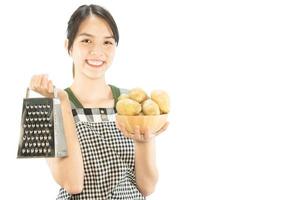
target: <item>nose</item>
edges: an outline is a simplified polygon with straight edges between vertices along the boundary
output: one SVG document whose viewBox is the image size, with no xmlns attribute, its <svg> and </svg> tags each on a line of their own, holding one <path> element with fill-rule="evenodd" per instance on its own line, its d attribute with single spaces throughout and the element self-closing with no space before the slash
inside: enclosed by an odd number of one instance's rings
<svg viewBox="0 0 300 200">
<path fill-rule="evenodd" d="M 95 45 L 92 49 L 91 47 L 90 54 L 90 55 L 97 56 L 102 56 L 100 57 L 104 56 L 104 52 L 102 47 L 100 46 L 102 45 Z"/>
<path fill-rule="evenodd" d="M 90 55 L 96 55 L 97 54 L 96 51 L 92 50 L 90 51 Z"/>
</svg>

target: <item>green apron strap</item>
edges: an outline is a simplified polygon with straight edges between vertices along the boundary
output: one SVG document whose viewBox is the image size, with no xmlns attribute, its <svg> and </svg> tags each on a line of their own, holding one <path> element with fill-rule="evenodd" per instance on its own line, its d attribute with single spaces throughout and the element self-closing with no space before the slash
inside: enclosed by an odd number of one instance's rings
<svg viewBox="0 0 300 200">
<path fill-rule="evenodd" d="M 81 104 L 72 91 L 70 87 L 66 88 L 65 90 L 68 94 L 69 98 L 71 102 L 75 107 L 76 108 L 83 108 L 82 104 Z"/>
<path fill-rule="evenodd" d="M 108 85 L 112 88 L 111 89 L 113 95 L 114 101 L 114 107 L 116 107 L 116 104 L 118 100 L 119 95 L 120 97 L 120 93 L 121 93 L 119 88 L 113 85 L 109 85 L 111 84 Z"/>
<path fill-rule="evenodd" d="M 65 90 L 68 94 L 70 100 L 73 105 L 77 108 L 83 108 L 82 104 L 80 102 L 76 97 L 72 91 L 70 87 L 66 88 Z M 118 100 L 119 95 L 120 97 L 120 93 L 121 93 L 119 88 L 115 86 L 109 84 L 110 87 L 113 95 L 114 101 L 114 107 L 116 107 L 116 104 Z"/>
</svg>

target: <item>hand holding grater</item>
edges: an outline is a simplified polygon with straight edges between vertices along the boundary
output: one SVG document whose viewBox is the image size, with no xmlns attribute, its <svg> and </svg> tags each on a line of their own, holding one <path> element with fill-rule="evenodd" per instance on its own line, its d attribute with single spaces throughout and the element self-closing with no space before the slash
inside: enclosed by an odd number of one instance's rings
<svg viewBox="0 0 300 200">
<path fill-rule="evenodd" d="M 21 123 L 21 132 L 19 142 L 17 158 L 32 158 L 63 157 L 67 156 L 67 150 L 64 133 L 60 101 L 57 97 L 57 90 L 54 86 L 54 98 L 29 98 L 29 93 L 30 89 L 28 87 L 26 93 L 26 98 L 23 99 L 23 103 Z"/>
</svg>

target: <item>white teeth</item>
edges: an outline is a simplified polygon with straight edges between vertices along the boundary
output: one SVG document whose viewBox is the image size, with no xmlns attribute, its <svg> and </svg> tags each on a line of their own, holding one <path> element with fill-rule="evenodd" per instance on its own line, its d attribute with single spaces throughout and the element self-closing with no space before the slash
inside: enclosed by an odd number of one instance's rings
<svg viewBox="0 0 300 200">
<path fill-rule="evenodd" d="M 87 63 L 91 65 L 98 66 L 102 65 L 103 63 L 103 61 L 101 60 L 87 60 Z"/>
</svg>

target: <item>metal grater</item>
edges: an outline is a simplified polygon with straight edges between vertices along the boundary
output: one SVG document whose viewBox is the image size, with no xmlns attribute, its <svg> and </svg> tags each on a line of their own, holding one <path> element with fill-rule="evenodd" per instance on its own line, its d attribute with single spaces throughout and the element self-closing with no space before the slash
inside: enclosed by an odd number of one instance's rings
<svg viewBox="0 0 300 200">
<path fill-rule="evenodd" d="M 21 121 L 21 132 L 19 142 L 17 158 L 26 158 L 59 157 L 63 157 L 67 156 L 67 151 L 65 139 L 64 132 L 60 102 L 57 96 L 57 91 L 54 87 L 54 98 L 29 98 L 29 88 L 27 88 L 26 96 L 23 100 L 22 116 Z"/>
</svg>

